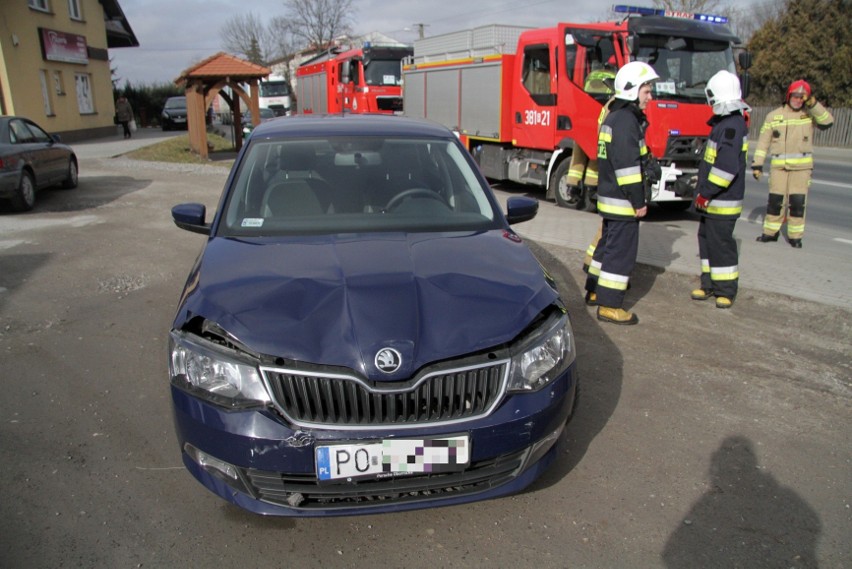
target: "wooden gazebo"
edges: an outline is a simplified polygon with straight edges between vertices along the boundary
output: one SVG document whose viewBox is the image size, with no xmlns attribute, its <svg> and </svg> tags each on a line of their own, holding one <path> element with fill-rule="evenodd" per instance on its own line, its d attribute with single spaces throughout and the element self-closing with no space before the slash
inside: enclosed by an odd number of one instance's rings
<svg viewBox="0 0 852 569">
<path fill-rule="evenodd" d="M 187 101 L 187 111 L 188 131 L 191 150 L 206 158 L 208 154 L 206 123 L 206 113 L 216 96 L 221 96 L 226 101 L 233 117 L 235 132 L 235 146 L 238 151 L 242 145 L 242 131 L 239 99 L 243 100 L 251 112 L 253 124 L 257 125 L 260 121 L 257 85 L 260 79 L 269 75 L 272 71 L 266 67 L 220 52 L 183 71 L 175 83 L 184 87 Z M 231 95 L 221 90 L 229 86 Z M 247 92 L 246 85 L 250 88 Z"/>
</svg>

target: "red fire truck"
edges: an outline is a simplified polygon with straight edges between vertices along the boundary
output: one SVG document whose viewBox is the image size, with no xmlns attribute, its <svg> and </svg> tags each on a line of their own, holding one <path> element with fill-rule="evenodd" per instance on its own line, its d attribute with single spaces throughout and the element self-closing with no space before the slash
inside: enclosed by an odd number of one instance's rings
<svg viewBox="0 0 852 569">
<path fill-rule="evenodd" d="M 617 5 L 614 10 L 628 14 L 621 21 L 583 24 L 561 23 L 542 29 L 494 25 L 416 40 L 413 54 L 403 65 L 405 115 L 429 118 L 456 130 L 489 179 L 509 180 L 542 188 L 562 206 L 594 209 L 595 205 L 585 194 L 579 202 L 570 200 L 565 182 L 572 151 L 577 146 L 594 159 L 597 153 L 598 116 L 611 91 L 615 71 L 630 60 L 650 63 L 661 77 L 654 85 L 654 98 L 645 111 L 650 125 L 646 134 L 647 145 L 663 166 L 663 180 L 652 189 L 651 201 L 677 208 L 688 207 L 695 184 L 698 165 L 710 128 L 707 123 L 712 114 L 703 91 L 709 78 L 720 69 L 735 71 L 733 49 L 740 41 L 725 24 L 726 19 L 716 16 L 667 12 Z M 744 51 L 738 59 L 743 70 L 750 66 L 750 55 Z M 742 78 L 744 94 L 748 88 L 747 72 Z"/>
<path fill-rule="evenodd" d="M 411 47 L 395 47 L 373 46 L 366 44 L 363 48 L 344 50 L 333 48 L 303 63 L 297 70 L 298 113 L 379 113 L 390 114 L 402 112 L 401 76 L 401 60 L 413 53 Z"/>
</svg>

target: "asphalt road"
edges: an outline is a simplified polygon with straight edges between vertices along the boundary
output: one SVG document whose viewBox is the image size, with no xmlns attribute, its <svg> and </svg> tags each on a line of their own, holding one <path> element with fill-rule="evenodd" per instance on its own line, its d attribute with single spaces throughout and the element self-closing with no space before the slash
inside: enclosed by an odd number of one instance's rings
<svg viewBox="0 0 852 569">
<path fill-rule="evenodd" d="M 852 563 L 852 448 L 849 443 L 852 402 L 852 333 L 849 309 L 744 285 L 734 309 L 724 311 L 687 299 L 694 277 L 662 263 L 639 266 L 627 301 L 643 318 L 638 327 L 624 328 L 599 323 L 582 301 L 581 248 L 530 237 L 543 231 L 532 222 L 524 230 L 531 247 L 558 282 L 572 315 L 577 336 L 582 392 L 578 414 L 568 429 L 557 464 L 528 491 L 513 497 L 471 505 L 389 515 L 326 519 L 266 519 L 245 513 L 211 495 L 184 471 L 173 433 L 166 367 L 167 333 L 180 290 L 204 237 L 176 229 L 168 216 L 171 205 L 191 200 L 215 206 L 227 173 L 223 168 L 157 165 L 93 156 L 82 159 L 80 188 L 43 192 L 32 214 L 0 213 L 0 472 L 0 567 L 173 567 L 177 566 L 368 567 L 849 567 Z M 579 243 L 586 239 L 585 224 L 596 216 L 576 212 L 559 220 L 564 233 L 575 227 Z M 687 248 L 691 218 L 665 220 Z M 850 263 L 825 268 L 848 280 Z M 775 243 L 777 255 L 803 252 Z M 542 223 L 561 210 L 543 206 Z M 671 257 L 681 247 L 671 240 L 664 246 Z"/>
</svg>

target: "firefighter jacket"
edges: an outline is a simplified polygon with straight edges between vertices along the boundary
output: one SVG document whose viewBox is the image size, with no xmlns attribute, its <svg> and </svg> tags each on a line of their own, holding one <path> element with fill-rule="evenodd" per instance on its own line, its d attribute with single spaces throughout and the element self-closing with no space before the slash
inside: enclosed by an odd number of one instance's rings
<svg viewBox="0 0 852 569">
<path fill-rule="evenodd" d="M 647 120 L 644 114 L 634 102 L 615 100 L 599 129 L 598 146 L 598 163 L 599 175 L 598 198 L 598 210 L 602 217 L 610 219 L 635 219 L 636 211 L 645 206 L 644 178 L 643 167 L 650 156 L 644 138 Z"/>
<path fill-rule="evenodd" d="M 768 154 L 771 168 L 791 170 L 813 170 L 813 136 L 814 124 L 823 129 L 830 127 L 833 123 L 833 117 L 822 104 L 815 102 L 811 108 L 804 104 L 798 112 L 786 104 L 768 114 L 761 128 L 757 147 L 755 151 L 752 166 L 763 168 Z"/>
<path fill-rule="evenodd" d="M 745 189 L 745 171 L 748 148 L 748 131 L 745 118 L 740 112 L 714 117 L 707 123 L 711 126 L 711 132 L 705 148 L 704 156 L 699 166 L 697 191 L 702 196 L 710 200 L 704 215 L 717 218 L 737 219 L 742 212 Z"/>
</svg>

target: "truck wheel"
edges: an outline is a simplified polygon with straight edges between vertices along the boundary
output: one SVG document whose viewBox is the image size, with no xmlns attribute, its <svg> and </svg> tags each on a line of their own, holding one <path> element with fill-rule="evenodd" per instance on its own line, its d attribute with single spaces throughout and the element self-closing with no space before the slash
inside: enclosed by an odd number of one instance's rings
<svg viewBox="0 0 852 569">
<path fill-rule="evenodd" d="M 11 199 L 11 205 L 14 211 L 22 212 L 31 210 L 34 206 L 35 202 L 35 184 L 31 174 L 25 171 L 22 173 L 20 182 L 18 187 Z"/>
<path fill-rule="evenodd" d="M 550 183 L 553 188 L 556 201 L 559 206 L 569 208 L 581 210 L 584 206 L 586 200 L 585 189 L 581 187 L 583 192 L 579 198 L 572 196 L 569 192 L 569 187 L 567 183 L 567 175 L 570 164 L 570 160 L 566 159 L 559 163 L 551 176 Z"/>
</svg>

